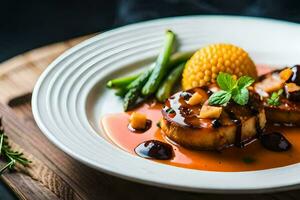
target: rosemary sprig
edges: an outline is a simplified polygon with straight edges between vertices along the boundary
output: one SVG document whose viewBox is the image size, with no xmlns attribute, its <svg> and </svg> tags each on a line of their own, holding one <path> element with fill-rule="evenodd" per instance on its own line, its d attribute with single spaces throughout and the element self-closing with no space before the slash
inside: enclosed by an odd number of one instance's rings
<svg viewBox="0 0 300 200">
<path fill-rule="evenodd" d="M 0 117 L 0 158 L 6 161 L 8 163 L 4 165 L 4 166 L 0 168 L 0 176 L 5 171 L 8 169 L 14 169 L 16 163 L 18 163 L 24 166 L 27 166 L 31 161 L 25 158 L 23 154 L 23 153 L 16 151 L 12 150 L 12 149 L 8 142 L 8 138 L 5 134 L 4 128 L 2 122 L 2 117 Z"/>
</svg>

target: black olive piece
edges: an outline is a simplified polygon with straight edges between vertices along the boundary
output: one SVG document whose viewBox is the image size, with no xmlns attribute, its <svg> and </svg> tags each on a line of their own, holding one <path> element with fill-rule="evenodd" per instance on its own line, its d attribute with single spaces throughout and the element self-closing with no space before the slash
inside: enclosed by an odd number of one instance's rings
<svg viewBox="0 0 300 200">
<path fill-rule="evenodd" d="M 162 160 L 168 160 L 172 158 L 174 154 L 173 149 L 171 145 L 157 140 L 148 140 L 150 141 L 146 141 L 138 145 L 135 149 L 136 154 L 140 156 L 140 157 L 147 158 Z"/>
<path fill-rule="evenodd" d="M 270 133 L 265 133 L 260 136 L 260 141 L 261 143 L 264 147 L 265 148 L 269 150 L 279 152 L 286 151 L 290 149 L 292 145 L 291 144 L 281 133 L 277 132 L 272 132 Z"/>
</svg>

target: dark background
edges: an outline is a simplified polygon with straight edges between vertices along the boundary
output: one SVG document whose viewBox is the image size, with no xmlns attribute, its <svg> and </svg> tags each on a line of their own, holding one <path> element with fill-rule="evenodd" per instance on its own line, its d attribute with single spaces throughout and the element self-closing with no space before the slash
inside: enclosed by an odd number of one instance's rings
<svg viewBox="0 0 300 200">
<path fill-rule="evenodd" d="M 61 41 L 78 36 L 96 32 L 103 31 L 116 27 L 139 21 L 164 17 L 183 15 L 210 14 L 220 14 L 241 15 L 267 17 L 287 20 L 291 21 L 300 22 L 300 2 L 289 0 L 147 0 L 97 0 L 74 0 L 70 1 L 56 0 L 29 0 L 25 1 L 17 0 L 0 0 L 0 62 L 28 50 L 42 46 L 51 43 Z"/>
<path fill-rule="evenodd" d="M 239 15 L 265 17 L 286 20 L 296 22 L 300 22 L 300 1 L 294 0 L 147 0 L 74 0 L 70 1 L 62 0 L 0 0 L 0 62 L 26 51 L 48 44 L 61 41 L 90 33 L 100 32 L 120 26 L 136 22 L 163 17 L 205 14 L 216 14 Z M 4 199 L 6 200 L 15 199 L 0 182 L 0 200 Z"/>
</svg>

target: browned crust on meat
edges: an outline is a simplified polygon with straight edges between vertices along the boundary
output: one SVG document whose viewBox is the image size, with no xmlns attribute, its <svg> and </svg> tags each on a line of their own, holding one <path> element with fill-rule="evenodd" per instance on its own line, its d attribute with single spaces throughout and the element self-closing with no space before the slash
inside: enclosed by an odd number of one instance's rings
<svg viewBox="0 0 300 200">
<path fill-rule="evenodd" d="M 268 122 L 273 123 L 285 124 L 294 125 L 300 126 L 300 102 L 292 101 L 283 96 L 282 95 L 280 99 L 281 105 L 277 106 L 273 106 L 268 104 L 267 101 L 268 98 L 262 98 L 264 107 L 265 108 L 266 118 Z M 259 77 L 259 81 L 261 81 L 274 73 L 278 73 L 282 70 L 275 70 L 271 72 L 270 72 Z"/>
<path fill-rule="evenodd" d="M 225 147 L 233 145 L 235 143 L 237 126 L 233 125 L 222 126 L 218 128 L 194 128 L 182 127 L 168 121 L 162 118 L 161 123 L 161 128 L 165 135 L 172 140 L 181 145 L 190 148 L 198 150 L 219 150 Z M 263 129 L 266 123 L 266 120 L 264 110 L 261 110 L 257 116 L 253 116 L 246 119 L 242 122 L 242 141 L 247 141 L 252 139 L 256 137 L 257 133 L 256 122 L 256 117 L 258 117 L 260 128 Z"/>
<path fill-rule="evenodd" d="M 273 106 L 267 106 L 265 107 L 266 117 L 268 121 L 268 122 L 284 124 L 295 125 L 299 126 L 300 124 L 300 114 L 299 107 L 295 109 L 294 109 L 290 107 L 285 107 L 281 106 L 277 107 Z"/>
</svg>

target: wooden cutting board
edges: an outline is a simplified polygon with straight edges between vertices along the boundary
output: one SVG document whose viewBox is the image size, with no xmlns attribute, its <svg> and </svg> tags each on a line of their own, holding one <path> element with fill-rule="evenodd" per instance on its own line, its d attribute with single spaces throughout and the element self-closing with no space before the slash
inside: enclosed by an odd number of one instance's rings
<svg viewBox="0 0 300 200">
<path fill-rule="evenodd" d="M 53 200 L 58 199 L 140 199 L 148 200 L 153 199 L 185 199 L 189 200 L 198 199 L 241 199 L 245 200 L 256 199 L 299 199 L 300 195 L 300 190 L 272 194 L 252 195 L 223 195 L 188 193 L 139 184 L 121 179 L 99 172 L 84 165 L 73 159 L 61 151 L 48 141 L 35 124 L 31 111 L 30 99 L 32 90 L 37 79 L 43 70 L 60 54 L 70 47 L 91 36 L 91 35 L 51 45 L 22 54 L 0 64 L 0 114 L 3 118 L 5 129 L 12 145 L 15 149 L 22 150 L 33 162 L 29 168 L 24 168 L 20 167 L 16 172 L 10 173 L 5 173 L 1 178 L 16 194 L 21 199 L 32 200 L 49 199 Z"/>
</svg>

